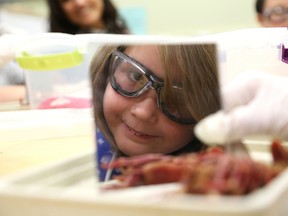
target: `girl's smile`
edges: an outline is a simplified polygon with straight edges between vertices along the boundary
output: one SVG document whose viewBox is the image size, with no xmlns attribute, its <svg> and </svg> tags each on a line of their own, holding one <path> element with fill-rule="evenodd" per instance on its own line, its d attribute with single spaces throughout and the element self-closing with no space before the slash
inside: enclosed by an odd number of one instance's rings
<svg viewBox="0 0 288 216">
<path fill-rule="evenodd" d="M 150 137 L 150 135 L 145 134 L 138 132 L 134 130 L 130 127 L 127 125 L 126 125 L 129 131 L 134 135 L 140 137 Z"/>
<path fill-rule="evenodd" d="M 130 138 L 135 141 L 143 143 L 142 142 L 152 141 L 150 140 L 157 138 L 157 136 L 150 135 L 145 133 L 140 132 L 135 130 L 124 123 L 123 128 L 125 135 Z"/>
</svg>

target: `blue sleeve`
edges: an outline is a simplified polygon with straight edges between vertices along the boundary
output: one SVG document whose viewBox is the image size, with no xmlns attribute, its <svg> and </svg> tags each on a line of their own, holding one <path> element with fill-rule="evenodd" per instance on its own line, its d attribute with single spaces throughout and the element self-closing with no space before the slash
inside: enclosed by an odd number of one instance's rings
<svg viewBox="0 0 288 216">
<path fill-rule="evenodd" d="M 110 144 L 99 129 L 96 129 L 96 146 L 97 144 L 96 151 L 96 157 L 98 172 L 99 181 L 102 182 L 104 181 L 106 176 L 107 170 L 102 168 L 101 165 L 101 164 L 105 163 L 106 164 L 110 163 L 113 157 L 114 152 Z M 111 176 L 119 174 L 119 171 L 114 169 Z"/>
</svg>

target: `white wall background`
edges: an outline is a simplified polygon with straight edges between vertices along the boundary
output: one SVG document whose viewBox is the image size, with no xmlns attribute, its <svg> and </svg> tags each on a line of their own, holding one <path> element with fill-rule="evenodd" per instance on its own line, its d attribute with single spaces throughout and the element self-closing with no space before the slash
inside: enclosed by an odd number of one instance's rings
<svg viewBox="0 0 288 216">
<path fill-rule="evenodd" d="M 254 7 L 255 0 L 132 0 L 112 0 L 118 8 L 141 7 L 146 11 L 147 17 L 147 34 L 162 34 L 185 35 L 203 34 L 210 33 L 228 31 L 238 29 L 258 27 L 258 23 L 256 21 L 256 15 Z"/>
</svg>

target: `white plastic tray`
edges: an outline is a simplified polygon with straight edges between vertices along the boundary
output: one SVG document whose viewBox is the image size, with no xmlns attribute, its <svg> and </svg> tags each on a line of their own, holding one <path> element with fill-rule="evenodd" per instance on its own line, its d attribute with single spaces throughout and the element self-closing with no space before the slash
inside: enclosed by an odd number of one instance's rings
<svg viewBox="0 0 288 216">
<path fill-rule="evenodd" d="M 210 216 L 221 215 L 238 216 L 247 215 L 282 216 L 287 215 L 288 208 L 286 204 L 288 196 L 288 169 L 264 188 L 245 196 L 240 197 L 234 196 L 213 196 L 189 195 L 179 192 L 181 186 L 177 184 L 170 184 L 151 186 L 146 186 L 108 192 L 101 192 L 96 181 L 96 168 L 94 162 L 94 153 L 88 152 L 71 158 L 34 169 L 25 171 L 17 174 L 0 179 L 0 215 L 8 216 L 39 215 L 51 216 L 57 215 L 66 216 L 83 215 L 87 216 L 104 215 L 123 215 L 127 216 L 134 215 L 140 216 L 155 215 L 168 215 Z M 256 152 L 252 154 L 257 158 L 261 160 L 270 158 L 267 153 Z"/>
</svg>

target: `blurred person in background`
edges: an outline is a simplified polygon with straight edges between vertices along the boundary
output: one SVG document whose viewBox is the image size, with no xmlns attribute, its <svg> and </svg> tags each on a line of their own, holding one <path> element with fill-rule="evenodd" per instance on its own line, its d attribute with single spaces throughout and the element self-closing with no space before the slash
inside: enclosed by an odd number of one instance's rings
<svg viewBox="0 0 288 216">
<path fill-rule="evenodd" d="M 264 27 L 288 27 L 288 0 L 256 0 L 255 7 L 257 14 L 257 19 L 260 25 Z"/>
<path fill-rule="evenodd" d="M 124 20 L 120 16 L 116 8 L 110 0 L 47 0 L 49 11 L 50 32 L 58 32 L 71 34 L 90 33 L 103 33 L 120 34 L 124 34 L 129 33 L 128 29 Z"/>
</svg>

